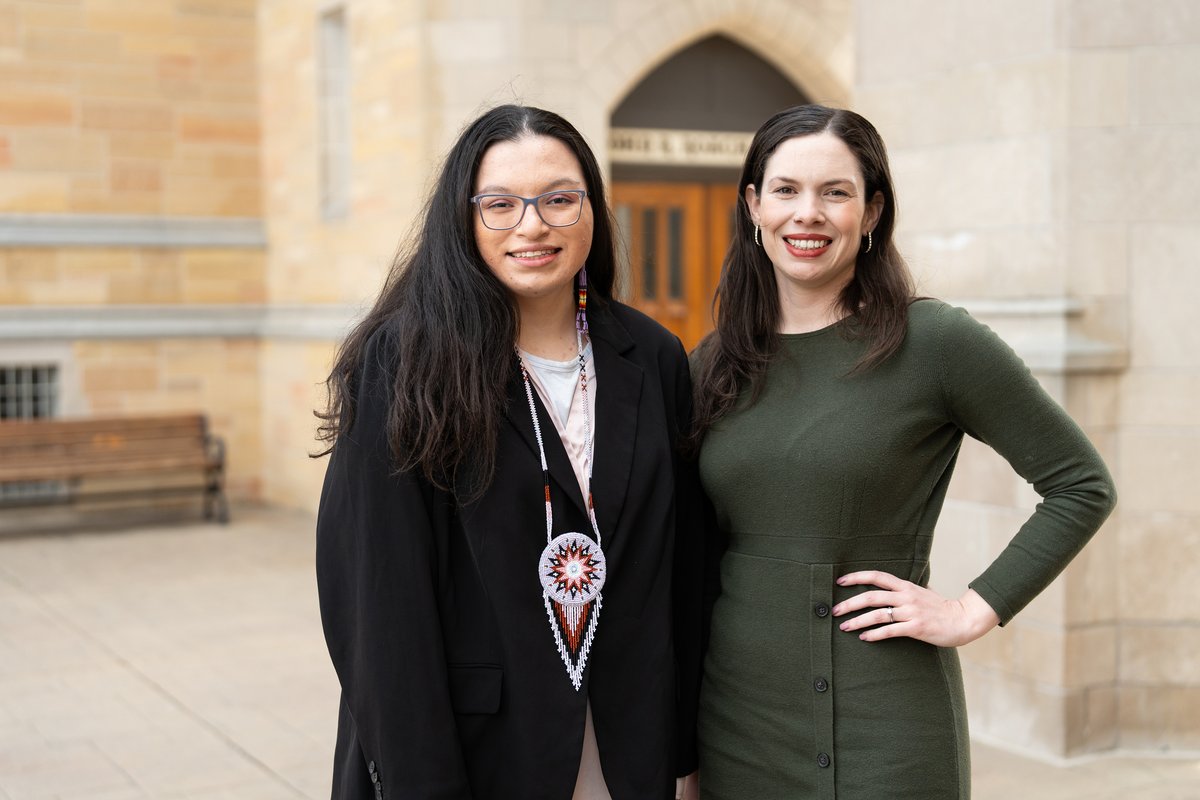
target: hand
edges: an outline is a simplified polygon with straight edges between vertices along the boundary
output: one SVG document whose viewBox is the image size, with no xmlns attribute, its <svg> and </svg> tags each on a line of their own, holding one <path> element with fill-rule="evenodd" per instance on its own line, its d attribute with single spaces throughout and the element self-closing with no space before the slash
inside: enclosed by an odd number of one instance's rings
<svg viewBox="0 0 1200 800">
<path fill-rule="evenodd" d="M 699 800 L 698 772 L 694 772 L 684 777 L 676 779 L 676 785 L 675 796 L 676 800 Z"/>
<path fill-rule="evenodd" d="M 880 590 L 864 592 L 836 605 L 832 610 L 835 617 L 866 609 L 864 613 L 840 623 L 840 630 L 853 631 L 880 625 L 870 630 L 863 630 L 859 637 L 862 641 L 875 641 L 904 636 L 942 647 L 957 647 L 977 639 L 999 624 L 999 617 L 979 594 L 970 588 L 959 600 L 948 600 L 931 590 L 883 571 L 861 571 L 842 576 L 836 582 L 841 586 L 866 585 L 877 586 Z"/>
</svg>

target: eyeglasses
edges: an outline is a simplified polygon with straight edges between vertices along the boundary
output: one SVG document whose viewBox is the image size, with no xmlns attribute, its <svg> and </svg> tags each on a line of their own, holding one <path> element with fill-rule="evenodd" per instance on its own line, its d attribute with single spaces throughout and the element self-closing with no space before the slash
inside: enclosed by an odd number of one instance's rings
<svg viewBox="0 0 1200 800">
<path fill-rule="evenodd" d="M 565 227 L 573 225 L 579 221 L 587 192 L 583 190 L 556 190 L 530 198 L 512 195 L 494 194 L 482 194 L 471 197 L 470 202 L 477 206 L 483 224 L 491 230 L 509 230 L 518 226 L 523 219 L 528 206 L 532 205 L 543 222 L 550 227 Z"/>
</svg>

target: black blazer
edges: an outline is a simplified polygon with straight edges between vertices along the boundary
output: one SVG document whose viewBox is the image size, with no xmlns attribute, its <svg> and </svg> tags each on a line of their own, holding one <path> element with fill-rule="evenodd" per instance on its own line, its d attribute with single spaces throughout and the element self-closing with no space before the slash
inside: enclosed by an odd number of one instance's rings
<svg viewBox="0 0 1200 800">
<path fill-rule="evenodd" d="M 691 400 L 687 359 L 679 340 L 644 315 L 616 302 L 588 310 L 597 380 L 593 496 L 609 568 L 598 629 L 581 690 L 574 690 L 553 640 L 535 567 L 547 540 L 541 468 L 524 388 L 514 361 L 505 420 L 500 427 L 495 478 L 482 498 L 466 505 L 414 474 L 393 474 L 384 429 L 391 385 L 389 335 L 383 329 L 370 340 L 358 381 L 355 419 L 336 444 L 326 473 L 317 526 L 317 575 L 324 634 L 342 689 L 332 794 L 333 798 L 495 798 L 569 800 L 577 777 L 589 697 L 604 776 L 614 800 L 673 797 L 674 778 L 695 769 L 694 725 L 700 662 L 700 549 L 694 524 L 695 470 L 676 456 L 677 439 L 689 420 Z M 539 398 L 537 404 L 551 478 L 555 533 L 591 530 L 574 471 Z"/>
</svg>

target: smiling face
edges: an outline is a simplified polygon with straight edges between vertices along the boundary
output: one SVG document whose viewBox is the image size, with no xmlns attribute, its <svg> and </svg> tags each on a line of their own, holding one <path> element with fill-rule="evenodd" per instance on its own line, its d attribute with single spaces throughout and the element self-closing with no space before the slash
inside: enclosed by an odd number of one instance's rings
<svg viewBox="0 0 1200 800">
<path fill-rule="evenodd" d="M 567 227 L 551 227 L 544 222 L 533 207 L 527 206 L 519 223 L 510 230 L 492 230 L 484 225 L 478 209 L 473 208 L 475 241 L 481 256 L 491 270 L 520 304 L 531 300 L 540 301 L 558 294 L 573 295 L 575 275 L 584 264 L 591 246 L 593 227 L 593 214 L 590 201 L 584 198 L 579 222 Z M 513 141 L 497 142 L 488 149 L 480 163 L 474 189 L 474 194 L 504 194 L 530 198 L 557 190 L 588 190 L 579 161 L 565 144 L 549 136 L 527 135 Z M 552 205 L 556 199 L 552 197 L 545 201 Z M 569 196 L 562 202 L 576 200 Z"/>
<path fill-rule="evenodd" d="M 760 193 L 751 185 L 746 187 L 745 196 L 752 220 L 760 226 L 762 246 L 773 265 L 782 301 L 787 293 L 819 294 L 832 304 L 852 278 L 863 237 L 876 225 L 883 205 L 882 195 L 878 192 L 871 198 L 866 197 L 866 186 L 859 163 L 845 143 L 835 135 L 825 132 L 791 138 L 781 143 L 766 162 Z"/>
</svg>

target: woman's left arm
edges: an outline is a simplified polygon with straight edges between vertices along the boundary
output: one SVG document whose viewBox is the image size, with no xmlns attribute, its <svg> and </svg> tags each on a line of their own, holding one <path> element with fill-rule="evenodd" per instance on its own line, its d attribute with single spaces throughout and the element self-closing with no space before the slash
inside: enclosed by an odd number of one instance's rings
<svg viewBox="0 0 1200 800">
<path fill-rule="evenodd" d="M 1012 349 L 990 330 L 960 309 L 942 306 L 936 320 L 937 368 L 946 410 L 951 420 L 968 434 L 995 449 L 1035 490 L 1043 499 L 1002 552 L 958 600 L 945 599 L 933 591 L 882 572 L 853 572 L 839 579 L 839 585 L 876 585 L 880 589 L 863 593 L 834 607 L 835 616 L 868 608 L 872 610 L 841 623 L 844 631 L 883 625 L 860 634 L 867 641 L 906 635 L 941 646 L 956 646 L 975 640 L 996 625 L 1008 622 L 1064 569 L 1110 514 L 1116 502 L 1115 486 L 1102 460 L 1082 430 L 1045 391 Z"/>
</svg>

